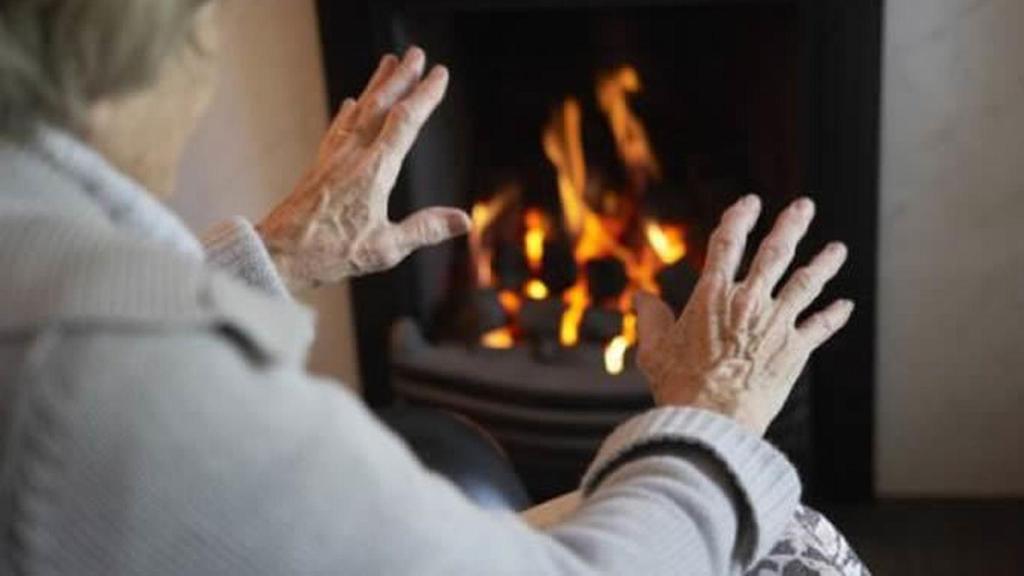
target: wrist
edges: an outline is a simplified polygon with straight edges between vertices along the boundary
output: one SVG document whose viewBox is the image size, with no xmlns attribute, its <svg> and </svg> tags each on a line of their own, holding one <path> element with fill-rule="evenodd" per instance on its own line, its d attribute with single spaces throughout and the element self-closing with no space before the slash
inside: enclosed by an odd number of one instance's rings
<svg viewBox="0 0 1024 576">
<path fill-rule="evenodd" d="M 301 264 L 295 255 L 296 251 L 290 248 L 290 243 L 281 239 L 281 235 L 272 227 L 265 222 L 261 222 L 254 227 L 279 275 L 290 292 L 294 294 L 313 289 L 319 286 L 318 282 L 305 272 L 306 267 Z"/>
<path fill-rule="evenodd" d="M 763 437 L 767 427 L 764 423 L 764 419 L 760 417 L 735 395 L 712 393 L 716 388 L 720 389 L 721 382 L 717 387 L 706 384 L 691 387 L 680 387 L 671 394 L 656 395 L 656 403 L 660 406 L 673 406 L 693 408 L 723 416 L 732 420 L 746 430 Z"/>
<path fill-rule="evenodd" d="M 691 404 L 691 407 L 715 413 L 726 417 L 733 421 L 746 430 L 759 436 L 763 436 L 768 428 L 763 423 L 762 419 L 757 417 L 742 405 L 734 402 L 726 403 L 725 404 L 708 400 L 701 395 L 695 402 Z"/>
</svg>

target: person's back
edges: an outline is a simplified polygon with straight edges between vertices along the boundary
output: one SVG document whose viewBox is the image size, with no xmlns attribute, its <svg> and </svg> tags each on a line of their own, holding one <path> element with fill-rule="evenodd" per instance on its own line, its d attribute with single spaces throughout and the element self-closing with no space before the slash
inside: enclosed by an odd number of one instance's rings
<svg viewBox="0 0 1024 576">
<path fill-rule="evenodd" d="M 362 98 L 347 102 L 327 135 L 317 162 L 295 191 L 257 227 L 239 219 L 227 223 L 203 245 L 139 183 L 163 190 L 190 124 L 162 111 L 173 103 L 194 113 L 203 107 L 205 34 L 189 35 L 193 23 L 210 24 L 202 0 L 124 0 L 115 4 L 58 0 L 43 11 L 27 0 L 0 7 L 0 21 L 14 33 L 0 36 L 0 62 L 0 209 L 0 461 L 0 569 L 25 576 L 77 574 L 518 574 L 547 575 L 737 573 L 768 552 L 792 516 L 799 497 L 799 479 L 784 457 L 760 439 L 809 355 L 848 320 L 853 305 L 843 302 L 796 322 L 842 265 L 846 251 L 833 245 L 772 296 L 813 216 L 813 203 L 800 200 L 782 214 L 743 282 L 735 279 L 748 235 L 761 212 L 758 198 L 748 196 L 728 210 L 709 244 L 706 270 L 685 313 L 678 319 L 656 298 L 638 299 L 639 361 L 659 407 L 628 420 L 607 439 L 581 483 L 579 508 L 542 530 L 513 514 L 488 512 L 473 505 L 448 482 L 431 473 L 342 386 L 307 375 L 303 365 L 313 333 L 311 315 L 290 299 L 284 286 L 299 289 L 392 267 L 413 251 L 466 232 L 470 221 L 460 209 L 430 207 L 394 224 L 387 217 L 388 194 L 420 128 L 443 97 L 448 73 L 439 66 L 424 77 L 425 53 L 411 49 L 403 59 L 385 57 Z M 62 35 L 59 45 L 34 42 L 33 30 Z M 165 140 L 151 150 L 141 147 L 155 135 Z"/>
<path fill-rule="evenodd" d="M 252 290 L 169 244 L 124 232 L 89 206 L 88 188 L 31 151 L 16 149 L 0 156 L 1 171 L 26 169 L 33 177 L 8 179 L 0 193 L 0 264 L 8 275 L 0 291 L 0 353 L 3 357 L 2 516 L 2 560 L 12 573 L 30 574 L 325 573 L 341 566 L 346 573 L 462 573 L 479 568 L 493 574 L 617 572 L 647 565 L 653 575 L 673 556 L 603 555 L 600 543 L 616 548 L 617 531 L 583 537 L 574 532 L 601 525 L 581 521 L 554 528 L 555 538 L 536 533 L 514 516 L 488 514 L 472 506 L 450 484 L 422 470 L 413 457 L 342 387 L 309 379 L 301 368 L 312 333 L 311 319 L 297 304 Z M 745 542 L 731 552 L 737 523 L 724 470 L 711 456 L 694 453 L 688 461 L 672 457 L 653 466 L 694 470 L 692 492 L 701 520 L 690 535 L 670 514 L 660 521 L 631 498 L 611 497 L 602 516 L 618 515 L 628 532 L 673 532 L 680 543 L 725 546 L 696 565 L 724 556 L 748 563 L 764 535 L 744 527 Z M 754 501 L 755 515 L 777 532 L 791 513 L 797 495 L 795 478 L 780 456 L 766 446 L 749 445 L 744 434 L 723 419 L 693 412 L 694 426 L 720 431 L 719 447 L 733 464 L 762 462 L 772 477 L 751 470 L 753 485 L 774 494 L 767 508 Z M 49 190 L 35 195 L 11 191 L 14 182 L 24 190 Z M 613 488 L 630 480 L 599 479 Z M 717 565 L 715 574 L 734 570 Z"/>
<path fill-rule="evenodd" d="M 0 262 L 6 277 L 0 288 L 0 431 L 2 525 L 7 538 L 0 539 L 3 573 L 60 573 L 93 574 L 140 573 L 163 564 L 165 573 L 196 570 L 209 574 L 211 554 L 197 547 L 216 547 L 219 537 L 230 538 L 235 526 L 214 522 L 210 510 L 231 504 L 222 498 L 245 477 L 240 450 L 248 446 L 260 453 L 251 463 L 275 456 L 267 448 L 239 442 L 244 424 L 236 411 L 263 405 L 275 390 L 244 390 L 243 377 L 258 387 L 260 375 L 279 367 L 299 368 L 311 335 L 310 317 L 296 305 L 257 294 L 160 242 L 136 237 L 116 228 L 89 197 L 90 190 L 65 166 L 54 165 L 45 150 L 5 145 L 0 150 Z M 249 555 L 225 545 L 220 552 L 225 566 L 235 565 Z M 260 501 L 240 491 L 249 506 Z M 304 421 L 282 418 L 280 426 Z M 249 474 L 252 481 L 270 475 Z"/>
</svg>

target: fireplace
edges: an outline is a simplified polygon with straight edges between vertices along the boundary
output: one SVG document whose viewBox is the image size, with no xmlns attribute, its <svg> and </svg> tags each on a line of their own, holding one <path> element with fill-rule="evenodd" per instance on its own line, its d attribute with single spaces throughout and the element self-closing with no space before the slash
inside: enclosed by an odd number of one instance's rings
<svg viewBox="0 0 1024 576">
<path fill-rule="evenodd" d="M 636 336 L 630 296 L 638 290 L 658 292 L 677 308 L 685 302 L 702 262 L 706 237 L 723 208 L 745 193 L 758 192 L 772 213 L 803 193 L 819 203 L 819 222 L 799 258 L 830 239 L 842 239 L 852 247 L 849 268 L 826 297 L 842 292 L 858 300 L 858 316 L 843 335 L 814 358 L 770 436 L 797 464 L 812 496 L 832 500 L 871 496 L 871 452 L 880 4 L 876 1 L 704 1 L 513 2 L 405 0 L 389 2 L 321 3 L 323 40 L 332 102 L 357 91 L 380 53 L 416 43 L 453 69 L 449 99 L 424 133 L 393 196 L 393 214 L 436 203 L 472 209 L 477 231 L 466 241 L 421 253 L 393 272 L 353 283 L 361 365 L 368 399 L 375 406 L 400 401 L 446 408 L 475 420 L 499 439 L 535 497 L 570 489 L 602 437 L 617 423 L 651 404 L 643 381 L 631 358 Z M 771 223 L 766 220 L 754 235 L 756 241 Z"/>
</svg>

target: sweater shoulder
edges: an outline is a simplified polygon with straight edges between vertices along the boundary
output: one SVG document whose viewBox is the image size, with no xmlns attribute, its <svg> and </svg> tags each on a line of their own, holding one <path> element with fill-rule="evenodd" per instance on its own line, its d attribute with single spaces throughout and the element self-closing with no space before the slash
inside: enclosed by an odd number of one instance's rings
<svg viewBox="0 0 1024 576">
<path fill-rule="evenodd" d="M 130 330 L 143 332 L 230 333 L 236 343 L 244 343 L 248 350 L 267 361 L 302 364 L 313 337 L 313 313 L 293 301 L 270 296 L 196 258 L 112 229 L 76 221 L 65 213 L 34 209 L 7 208 L 0 209 L 0 268 L 6 272 L 6 281 L 0 284 L 0 304 L 6 312 L 0 319 L 0 334 L 36 333 L 45 330 L 72 330 L 83 334 Z"/>
</svg>

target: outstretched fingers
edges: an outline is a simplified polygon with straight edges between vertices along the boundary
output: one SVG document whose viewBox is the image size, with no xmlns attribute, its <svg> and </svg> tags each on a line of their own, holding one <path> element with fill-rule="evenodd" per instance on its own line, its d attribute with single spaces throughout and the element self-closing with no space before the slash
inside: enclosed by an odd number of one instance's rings
<svg viewBox="0 0 1024 576">
<path fill-rule="evenodd" d="M 358 108 L 357 101 L 353 99 L 349 98 L 344 100 L 337 114 L 329 127 L 325 136 L 320 146 L 318 155 L 322 160 L 331 155 L 338 147 L 353 127 Z"/>
<path fill-rule="evenodd" d="M 388 54 L 383 57 L 374 73 L 358 99 L 348 98 L 344 100 L 328 129 L 319 151 L 319 156 L 323 159 L 330 155 L 340 144 L 347 135 L 354 130 L 361 111 L 360 104 L 366 100 L 367 95 L 374 93 L 388 79 L 393 75 L 400 62 L 394 54 Z"/>
<path fill-rule="evenodd" d="M 848 248 L 843 244 L 835 241 L 824 248 L 809 264 L 795 271 L 779 293 L 777 299 L 779 316 L 786 322 L 791 324 L 801 314 L 818 298 L 826 285 L 839 273 L 848 258 Z"/>
<path fill-rule="evenodd" d="M 392 76 L 401 62 L 394 54 L 386 54 L 381 60 L 375 72 L 359 97 L 360 101 L 366 98 L 369 94 L 373 93 L 387 80 Z"/>
<path fill-rule="evenodd" d="M 422 128 L 443 99 L 447 89 L 449 78 L 448 70 L 442 66 L 436 66 L 424 80 L 417 85 L 413 91 L 390 110 L 378 140 L 393 157 L 403 160 L 415 142 Z"/>
<path fill-rule="evenodd" d="M 798 334 L 807 344 L 809 350 L 813 351 L 825 343 L 847 324 L 851 317 L 855 307 L 854 303 L 849 300 L 840 300 L 833 303 L 827 308 L 806 319 L 797 329 Z"/>
<path fill-rule="evenodd" d="M 805 197 L 791 204 L 778 218 L 772 230 L 762 243 L 752 264 L 745 283 L 750 289 L 770 295 L 781 278 L 792 262 L 798 244 L 806 234 L 814 217 L 815 209 L 814 203 Z"/>
<path fill-rule="evenodd" d="M 751 195 L 745 197 L 730 207 L 723 215 L 719 225 L 710 237 L 707 256 L 703 273 L 705 277 L 718 277 L 732 281 L 742 260 L 748 236 L 756 223 L 761 211 L 761 202 L 757 196 Z"/>
<path fill-rule="evenodd" d="M 732 205 L 723 215 L 720 223 L 709 239 L 708 251 L 703 272 L 693 295 L 702 300 L 709 319 L 708 328 L 710 339 L 718 338 L 726 326 L 729 295 L 746 247 L 747 238 L 755 226 L 761 211 L 761 200 L 755 195 L 749 195 Z"/>
<path fill-rule="evenodd" d="M 793 203 L 779 215 L 769 235 L 763 240 L 751 265 L 749 273 L 737 290 L 730 311 L 730 325 L 733 330 L 739 332 L 747 329 L 757 318 L 759 312 L 769 300 L 776 284 L 791 264 L 798 244 L 805 235 L 814 217 L 814 203 L 805 197 Z"/>
<path fill-rule="evenodd" d="M 412 47 L 390 73 L 385 74 L 360 98 L 358 115 L 354 128 L 370 141 L 376 138 L 387 115 L 393 106 L 410 92 L 422 76 L 426 60 L 426 56 L 422 49 Z"/>
</svg>

